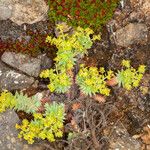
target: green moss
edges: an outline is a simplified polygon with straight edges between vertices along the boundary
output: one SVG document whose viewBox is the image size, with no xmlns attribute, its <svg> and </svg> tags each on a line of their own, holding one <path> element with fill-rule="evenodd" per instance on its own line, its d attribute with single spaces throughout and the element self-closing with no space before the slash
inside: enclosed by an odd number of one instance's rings
<svg viewBox="0 0 150 150">
<path fill-rule="evenodd" d="M 108 0 L 104 1 L 98 0 L 59 0 L 61 1 L 55 0 L 49 0 L 49 8 L 50 6 L 49 16 L 50 20 L 57 22 L 58 21 L 64 21 L 73 26 L 80 26 L 84 28 L 89 27 L 95 30 L 102 28 L 100 27 L 104 25 L 105 25 L 108 20 L 113 16 L 113 12 L 115 9 L 119 1 L 120 0 Z"/>
</svg>

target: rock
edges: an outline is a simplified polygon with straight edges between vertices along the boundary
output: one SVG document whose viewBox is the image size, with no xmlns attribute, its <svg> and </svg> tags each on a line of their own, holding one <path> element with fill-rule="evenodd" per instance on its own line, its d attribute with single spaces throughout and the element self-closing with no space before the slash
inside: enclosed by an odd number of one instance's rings
<svg viewBox="0 0 150 150">
<path fill-rule="evenodd" d="M 143 2 L 141 9 L 141 10 L 145 15 L 145 16 L 150 18 L 150 0 L 143 0 L 142 4 Z"/>
<path fill-rule="evenodd" d="M 10 18 L 12 14 L 12 9 L 6 6 L 2 5 L 0 5 L 0 20 L 6 20 Z"/>
<path fill-rule="evenodd" d="M 35 34 L 42 38 L 42 39 L 44 38 L 45 39 L 46 37 L 46 35 L 50 35 L 54 34 L 53 28 L 51 26 L 50 22 L 48 20 L 42 21 L 32 24 L 24 24 L 21 26 L 18 25 L 14 23 L 10 20 L 9 19 L 7 20 L 0 20 L 0 39 L 4 42 L 8 43 L 9 41 L 9 40 L 14 42 L 15 44 L 18 40 L 21 41 L 25 44 L 32 43 L 31 41 L 32 38 L 36 39 L 35 36 Z M 29 31 L 33 32 L 31 33 L 27 32 Z M 44 41 L 46 41 L 45 40 L 41 40 Z M 38 37 L 37 39 L 39 39 Z M 36 41 L 35 43 L 37 43 Z"/>
<path fill-rule="evenodd" d="M 6 5 L 11 5 L 13 1 L 11 0 L 0 0 L 1 4 Z"/>
<path fill-rule="evenodd" d="M 134 10 L 144 13 L 142 14 L 148 19 L 150 19 L 150 0 L 141 0 L 143 1 L 139 0 L 130 0 L 131 7 L 135 9 Z"/>
<path fill-rule="evenodd" d="M 13 41 L 14 41 L 24 34 L 26 33 L 21 28 L 21 27 L 13 23 L 12 21 L 8 20 L 0 20 L 0 39 L 3 41 L 10 39 Z"/>
<path fill-rule="evenodd" d="M 9 110 L 4 113 L 0 114 L 0 136 L 1 134 L 0 139 L 0 146 L 1 150 L 6 150 L 13 149 L 17 147 L 17 148 L 21 148 L 20 142 L 18 142 L 17 137 L 18 132 L 17 132 L 15 128 L 15 124 L 19 122 L 19 119 L 17 115 L 14 111 L 10 110 Z"/>
<path fill-rule="evenodd" d="M 41 59 L 31 57 L 25 54 L 10 52 L 4 52 L 1 58 L 2 61 L 11 66 L 18 69 L 19 70 L 31 76 L 36 77 L 39 75 L 40 71 Z"/>
<path fill-rule="evenodd" d="M 48 10 L 49 7 L 46 4 L 44 0 L 15 0 L 13 4 L 13 8 L 12 17 L 9 19 L 11 20 L 17 24 L 20 25 L 25 24 L 23 23 L 31 24 L 44 20 L 47 14 Z"/>
<path fill-rule="evenodd" d="M 125 26 L 126 27 L 120 29 L 115 32 L 116 42 L 117 45 L 120 46 L 127 47 L 133 44 L 137 44 L 138 43 L 142 44 L 146 42 L 147 42 L 148 30 L 146 25 L 141 23 L 129 23 L 129 24 Z"/>
<path fill-rule="evenodd" d="M 110 146 L 109 150 L 141 150 L 141 143 L 137 140 L 133 139 L 128 133 L 127 131 L 121 123 L 113 127 L 113 131 L 109 140 Z"/>
<path fill-rule="evenodd" d="M 130 12 L 129 21 L 130 22 L 134 22 L 143 23 L 145 18 L 142 12 L 134 11 L 131 13 Z"/>
<path fill-rule="evenodd" d="M 43 55 L 39 55 L 38 57 L 41 61 L 41 70 L 43 70 L 48 69 L 52 67 L 52 60 L 45 55 L 47 54 L 41 54 Z"/>
<path fill-rule="evenodd" d="M 137 0 L 130 0 L 130 4 L 132 8 L 135 8 L 141 6 L 142 2 L 143 1 Z"/>
<path fill-rule="evenodd" d="M 34 77 L 38 77 L 41 71 L 47 69 L 51 68 L 52 64 L 52 60 L 45 55 L 47 54 L 44 54 L 40 55 L 36 58 L 31 57 L 25 54 L 20 53 L 8 52 L 4 52 L 1 58 L 2 61 L 11 66 L 29 75 Z"/>
<path fill-rule="evenodd" d="M 16 122 L 17 123 L 19 123 L 19 119 L 16 113 L 12 110 L 7 110 L 7 111 L 1 114 L 0 115 L 0 136 L 1 134 L 0 139 L 0 149 L 3 150 L 44 150 L 44 146 L 37 144 L 29 145 L 24 141 L 20 139 L 18 139 L 18 135 L 19 131 L 15 129 Z"/>
<path fill-rule="evenodd" d="M 9 91 L 18 89 L 22 89 L 27 88 L 33 84 L 34 82 L 34 78 L 26 76 L 27 75 L 20 74 L 20 73 L 15 71 L 11 69 L 1 62 L 0 63 L 0 91 L 4 90 L 5 89 L 9 90 Z"/>
</svg>

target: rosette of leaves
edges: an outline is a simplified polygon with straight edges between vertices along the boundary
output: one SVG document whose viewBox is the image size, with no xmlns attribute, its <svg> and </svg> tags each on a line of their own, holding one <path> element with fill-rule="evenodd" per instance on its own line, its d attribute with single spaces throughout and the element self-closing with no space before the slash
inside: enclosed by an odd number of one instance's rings
<svg viewBox="0 0 150 150">
<path fill-rule="evenodd" d="M 61 21 L 68 22 L 70 25 L 75 26 L 80 26 L 84 28 L 89 27 L 90 27 L 95 30 L 101 28 L 102 25 L 105 25 L 108 20 L 113 16 L 113 12 L 115 9 L 119 1 L 120 0 L 104 0 L 106 1 L 98 0 L 49 0 L 49 5 L 50 9 L 49 14 L 50 20 L 51 20 L 55 22 Z"/>
<path fill-rule="evenodd" d="M 25 119 L 23 120 L 21 125 L 16 124 L 16 128 L 21 130 L 18 136 L 19 138 L 23 138 L 28 141 L 29 145 L 30 144 L 34 143 L 35 138 L 42 139 L 42 140 L 47 139 L 51 142 L 54 142 L 56 138 L 59 138 L 63 136 L 63 124 L 65 117 L 65 113 L 64 104 L 58 104 L 54 102 L 51 104 L 45 104 L 45 110 L 46 110 L 44 114 L 43 115 L 40 113 L 35 113 L 33 114 L 34 118 L 31 122 Z"/>
<path fill-rule="evenodd" d="M 61 70 L 61 72 L 66 72 L 66 70 L 71 70 L 75 64 L 76 60 L 74 53 L 71 51 L 67 51 L 69 52 L 57 52 L 57 56 L 54 60 L 58 63 L 54 64 L 56 65 L 56 68 Z"/>
<path fill-rule="evenodd" d="M 41 78 L 49 78 L 50 82 L 48 85 L 49 90 L 52 92 L 56 91 L 58 93 L 64 93 L 68 91 L 71 85 L 71 80 L 69 76 L 68 76 L 66 72 L 61 73 L 60 71 L 59 73 L 54 69 L 49 69 L 42 71 L 40 75 Z"/>
<path fill-rule="evenodd" d="M 106 83 L 106 79 L 110 78 L 110 77 L 112 73 L 112 71 L 109 71 L 109 73 L 106 72 L 104 68 L 101 67 L 99 70 L 97 67 L 86 67 L 82 64 L 81 66 L 80 64 L 80 69 L 77 75 L 76 80 L 77 84 L 78 84 L 80 89 L 85 95 L 89 95 L 90 96 L 94 95 L 98 93 L 104 95 L 109 96 L 110 90 L 107 86 Z"/>
<path fill-rule="evenodd" d="M 17 93 L 19 92 L 16 92 L 14 97 L 15 101 L 14 109 L 18 111 L 20 110 L 25 112 L 28 113 L 33 113 L 37 112 L 40 106 L 41 106 L 41 102 L 40 100 L 36 98 L 36 96 L 29 97 L 25 94 L 22 93 L 24 92 Z"/>
<path fill-rule="evenodd" d="M 130 61 L 128 60 L 124 60 L 123 59 L 122 64 L 123 67 L 121 71 L 118 71 L 117 76 L 117 78 L 119 86 L 124 86 L 122 87 L 128 90 L 130 90 L 134 87 L 138 87 L 145 71 L 146 66 L 144 65 L 140 65 L 137 70 L 131 66 Z"/>
<path fill-rule="evenodd" d="M 41 105 L 40 99 L 39 101 L 35 96 L 29 97 L 25 94 L 24 95 L 21 91 L 20 93 L 16 92 L 14 96 L 11 92 L 5 91 L 1 93 L 0 98 L 0 112 L 4 112 L 7 109 L 14 109 L 18 111 L 23 111 L 27 113 L 34 113 L 38 111 L 38 109 Z"/>
</svg>

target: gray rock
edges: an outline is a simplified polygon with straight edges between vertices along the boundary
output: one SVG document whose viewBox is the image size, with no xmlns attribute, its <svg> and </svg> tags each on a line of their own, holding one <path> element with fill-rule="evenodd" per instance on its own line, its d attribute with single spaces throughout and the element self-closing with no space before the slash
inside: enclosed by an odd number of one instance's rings
<svg viewBox="0 0 150 150">
<path fill-rule="evenodd" d="M 0 5 L 0 20 L 6 20 L 10 18 L 12 14 L 12 9 L 10 9 L 10 8 L 3 5 Z"/>
<path fill-rule="evenodd" d="M 27 75 L 20 74 L 20 73 L 15 71 L 11 69 L 1 62 L 0 63 L 0 91 L 4 90 L 5 89 L 9 90 L 12 91 L 10 90 L 22 89 L 27 88 L 33 84 L 34 82 L 34 78 L 26 76 Z"/>
<path fill-rule="evenodd" d="M 4 52 L 1 58 L 2 61 L 11 66 L 18 69 L 19 70 L 31 76 L 36 77 L 39 75 L 41 66 L 41 59 L 31 57 L 25 54 L 10 52 Z"/>
<path fill-rule="evenodd" d="M 31 24 L 44 20 L 46 19 L 44 18 L 46 18 L 49 6 L 47 5 L 46 4 L 44 0 L 15 0 L 16 1 L 10 0 L 13 2 L 12 5 L 13 9 L 12 16 L 10 19 L 11 20 L 17 24 L 20 25 L 25 24 L 23 23 Z"/>
<path fill-rule="evenodd" d="M 41 61 L 41 70 L 43 70 L 48 69 L 52 67 L 52 60 L 45 55 L 47 54 L 41 54 L 43 55 L 39 55 L 38 57 Z"/>
<path fill-rule="evenodd" d="M 7 111 L 7 112 L 0 114 L 0 136 L 1 134 L 0 139 L 0 148 L 1 150 L 5 150 L 14 149 L 16 147 L 21 148 L 20 146 L 20 142 L 16 142 L 19 140 L 16 139 L 17 137 L 18 132 L 17 132 L 15 128 L 15 124 L 19 122 L 19 119 L 17 115 L 14 111 L 10 110 Z"/>
<path fill-rule="evenodd" d="M 10 52 L 4 52 L 1 58 L 1 60 L 12 67 L 13 67 L 29 75 L 34 77 L 38 77 L 41 71 L 47 69 L 51 68 L 52 64 L 52 60 L 45 55 L 47 54 L 44 54 L 40 55 L 36 58 L 31 57 L 25 54 Z"/>
<path fill-rule="evenodd" d="M 21 27 L 13 23 L 12 21 L 8 20 L 0 20 L 0 37 L 2 41 L 9 40 L 7 39 L 12 39 L 12 41 L 14 41 L 18 39 L 18 38 L 24 34 L 26 33 L 21 28 Z"/>
<path fill-rule="evenodd" d="M 118 125 L 114 126 L 113 131 L 109 140 L 110 146 L 109 150 L 141 150 L 141 145 L 142 145 L 139 141 L 132 138 L 128 133 L 124 126 L 120 123 Z"/>
<path fill-rule="evenodd" d="M 16 113 L 12 110 L 7 110 L 7 111 L 1 114 L 0 115 L 0 136 L 1 134 L 0 139 L 0 149 L 3 150 L 43 150 L 44 148 L 40 142 L 40 146 L 39 144 L 28 145 L 24 140 L 18 139 L 18 135 L 19 131 L 15 129 L 16 122 L 17 123 L 19 123 L 19 119 Z"/>
<path fill-rule="evenodd" d="M 115 32 L 116 42 L 117 45 L 120 46 L 127 47 L 133 44 L 139 43 L 141 44 L 145 44 L 143 43 L 147 42 L 148 30 L 146 25 L 141 23 L 131 23 L 125 26 L 125 27 L 120 29 Z"/>
</svg>

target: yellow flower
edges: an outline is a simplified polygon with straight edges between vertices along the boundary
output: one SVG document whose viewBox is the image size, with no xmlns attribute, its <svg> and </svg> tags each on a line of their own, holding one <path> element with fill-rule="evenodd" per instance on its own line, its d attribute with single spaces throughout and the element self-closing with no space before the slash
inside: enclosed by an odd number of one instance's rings
<svg viewBox="0 0 150 150">
<path fill-rule="evenodd" d="M 42 78 L 46 78 L 50 76 L 49 75 L 50 71 L 47 69 L 45 70 L 40 73 L 40 77 Z"/>
<path fill-rule="evenodd" d="M 143 74 L 139 74 L 138 73 L 137 78 L 139 81 L 143 78 Z"/>
<path fill-rule="evenodd" d="M 139 83 L 139 80 L 135 80 L 133 83 L 134 88 L 135 87 L 138 87 Z"/>
<path fill-rule="evenodd" d="M 49 42 L 50 43 L 52 39 L 49 35 L 48 37 L 47 35 L 46 42 Z"/>
<path fill-rule="evenodd" d="M 130 61 L 128 60 L 123 60 L 122 62 L 122 66 L 124 66 L 128 68 L 130 67 Z"/>
<path fill-rule="evenodd" d="M 133 87 L 129 84 L 125 84 L 124 86 L 127 90 L 131 90 L 132 88 Z"/>
<path fill-rule="evenodd" d="M 55 90 L 55 86 L 52 84 L 50 84 L 47 86 L 51 92 L 54 92 Z"/>
<path fill-rule="evenodd" d="M 41 113 L 35 113 L 33 115 L 35 120 L 36 119 L 42 119 L 42 117 L 43 117 Z"/>
<path fill-rule="evenodd" d="M 138 72 L 140 73 L 144 73 L 145 71 L 146 66 L 144 65 L 140 65 L 138 68 Z"/>
<path fill-rule="evenodd" d="M 51 132 L 48 131 L 47 136 L 47 138 L 50 142 L 54 142 L 55 141 L 54 136 Z"/>
<path fill-rule="evenodd" d="M 59 131 L 55 133 L 55 136 L 58 137 L 62 137 L 63 134 L 62 131 Z"/>
<path fill-rule="evenodd" d="M 46 136 L 45 132 L 41 132 L 39 135 L 40 138 L 44 140 L 46 137 Z"/>
<path fill-rule="evenodd" d="M 79 25 L 77 28 L 77 32 L 80 31 L 78 32 L 83 32 L 84 31 L 83 28 L 82 29 Z"/>
<path fill-rule="evenodd" d="M 110 88 L 109 90 L 106 86 L 104 89 L 100 89 L 100 93 L 104 95 L 109 96 L 110 92 Z"/>
<path fill-rule="evenodd" d="M 62 33 L 63 33 L 63 31 L 65 27 L 65 25 L 63 24 L 57 24 L 56 28 L 61 31 L 59 32 Z"/>
<path fill-rule="evenodd" d="M 105 71 L 104 67 L 100 67 L 100 73 L 102 73 L 102 75 Z"/>
<path fill-rule="evenodd" d="M 99 35 L 93 35 L 93 40 L 95 41 L 96 40 L 100 40 L 101 38 L 101 36 Z"/>
<path fill-rule="evenodd" d="M 92 81 L 90 79 L 86 79 L 85 82 L 87 85 L 87 86 L 92 84 Z"/>
<path fill-rule="evenodd" d="M 88 34 L 89 35 L 94 33 L 94 31 L 92 29 L 88 28 L 85 29 L 86 34 Z"/>
<path fill-rule="evenodd" d="M 15 127 L 16 129 L 20 129 L 20 125 L 16 124 Z"/>
<path fill-rule="evenodd" d="M 23 125 L 26 126 L 30 123 L 29 122 L 27 119 L 24 119 L 22 122 Z"/>
<path fill-rule="evenodd" d="M 107 78 L 109 81 L 112 77 L 114 75 L 112 70 L 109 70 L 107 73 Z"/>
</svg>

